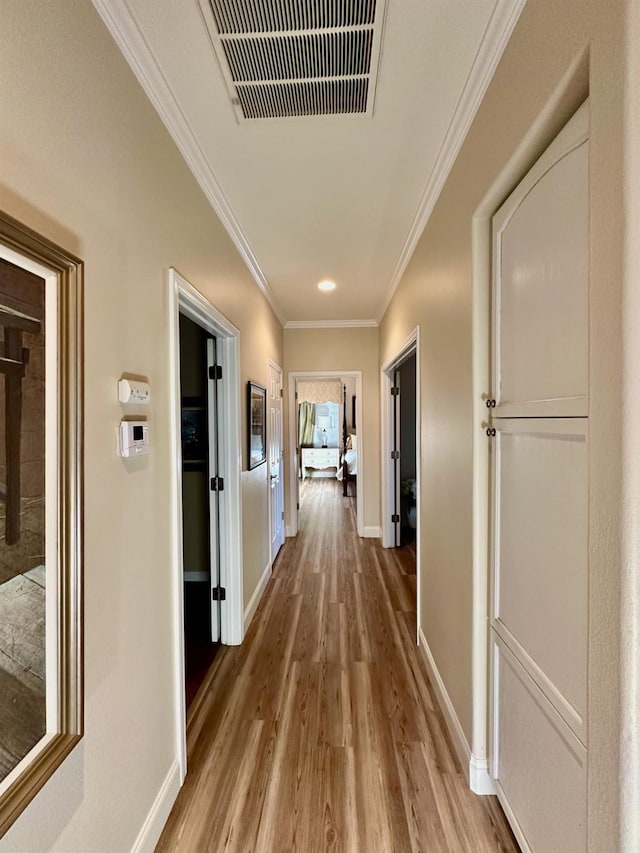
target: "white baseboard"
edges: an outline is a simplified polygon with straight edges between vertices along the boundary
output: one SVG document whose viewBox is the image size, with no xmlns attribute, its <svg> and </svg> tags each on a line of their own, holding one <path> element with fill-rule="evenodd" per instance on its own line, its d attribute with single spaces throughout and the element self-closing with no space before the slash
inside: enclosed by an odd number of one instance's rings
<svg viewBox="0 0 640 853">
<path fill-rule="evenodd" d="M 470 746 L 452 702 L 450 698 L 428 644 L 427 639 L 420 628 L 418 647 L 425 665 L 448 729 L 460 762 L 465 769 L 470 788 L 474 794 L 486 795 L 496 793 L 495 786 L 489 770 L 489 760 L 473 754 Z"/>
<path fill-rule="evenodd" d="M 489 760 L 472 754 L 469 763 L 469 785 L 471 790 L 478 795 L 496 795 L 496 790 L 494 781 L 490 773 Z"/>
<path fill-rule="evenodd" d="M 419 647 L 440 707 L 443 714 L 457 753 L 463 768 L 470 768 L 471 750 L 458 717 L 436 665 L 423 632 L 419 630 Z"/>
<path fill-rule="evenodd" d="M 131 853 L 153 853 L 181 786 L 180 779 L 180 768 L 178 759 L 176 759 L 170 769 L 131 849 Z"/>
<path fill-rule="evenodd" d="M 381 534 L 381 528 L 378 526 L 366 526 L 362 528 L 362 538 L 380 538 Z"/>
<path fill-rule="evenodd" d="M 272 575 L 272 567 L 270 561 L 265 568 L 250 600 L 248 603 L 244 613 L 244 629 L 246 633 L 259 604 L 265 589 Z"/>
<path fill-rule="evenodd" d="M 285 530 L 285 534 L 287 538 L 291 538 L 296 536 L 297 535 L 297 531 L 294 527 L 290 525 L 286 525 Z"/>
<path fill-rule="evenodd" d="M 424 635 L 420 628 L 419 635 L 419 648 L 451 737 L 462 766 L 465 770 L 470 788 L 473 792 L 479 795 L 490 795 L 496 793 L 493 780 L 490 775 L 488 759 L 475 756 L 472 752 L 463 729 L 439 672 Z"/>
</svg>

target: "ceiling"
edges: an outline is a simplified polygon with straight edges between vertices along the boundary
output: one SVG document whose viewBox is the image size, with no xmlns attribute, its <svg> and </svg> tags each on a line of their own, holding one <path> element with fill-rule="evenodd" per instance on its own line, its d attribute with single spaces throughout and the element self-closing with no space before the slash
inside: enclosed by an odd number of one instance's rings
<svg viewBox="0 0 640 853">
<path fill-rule="evenodd" d="M 282 322 L 290 326 L 323 325 L 374 325 L 380 320 L 408 262 L 488 84 L 525 0 L 386 0 L 372 114 L 319 116 L 239 121 L 198 0 L 92 0 L 164 122 L 208 198 Z M 316 283 L 329 277 L 338 285 L 331 293 L 319 293 Z"/>
</svg>

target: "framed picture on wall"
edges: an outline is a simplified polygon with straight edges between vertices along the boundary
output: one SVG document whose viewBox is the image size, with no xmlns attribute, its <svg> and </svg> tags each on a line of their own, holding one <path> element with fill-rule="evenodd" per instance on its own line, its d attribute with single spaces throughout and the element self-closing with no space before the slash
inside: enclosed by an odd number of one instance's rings
<svg viewBox="0 0 640 853">
<path fill-rule="evenodd" d="M 248 468 L 253 469 L 266 462 L 266 388 L 256 383 L 249 381 L 248 386 L 247 413 L 248 455 Z"/>
<path fill-rule="evenodd" d="M 0 459 L 0 642 L 0 833 L 1 837 L 83 735 L 82 614 L 82 414 L 82 261 L 0 212 Z"/>
</svg>

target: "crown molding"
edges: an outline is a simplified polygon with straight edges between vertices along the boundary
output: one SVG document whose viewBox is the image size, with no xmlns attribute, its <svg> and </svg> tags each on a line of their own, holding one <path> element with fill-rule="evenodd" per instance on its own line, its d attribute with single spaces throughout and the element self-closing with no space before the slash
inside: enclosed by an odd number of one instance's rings
<svg viewBox="0 0 640 853">
<path fill-rule="evenodd" d="M 347 320 L 289 321 L 284 324 L 284 329 L 299 329 L 322 328 L 377 328 L 379 324 L 376 320 Z"/>
<path fill-rule="evenodd" d="M 496 0 L 494 8 L 440 149 L 434 166 L 385 294 L 378 320 L 378 325 L 383 318 L 429 219 L 460 150 L 519 17 L 527 0 Z"/>
<path fill-rule="evenodd" d="M 252 275 L 280 322 L 285 323 L 282 310 L 265 277 L 210 165 L 202 150 L 192 129 L 125 0 L 92 0 L 93 4 L 178 148 L 182 156 Z"/>
</svg>

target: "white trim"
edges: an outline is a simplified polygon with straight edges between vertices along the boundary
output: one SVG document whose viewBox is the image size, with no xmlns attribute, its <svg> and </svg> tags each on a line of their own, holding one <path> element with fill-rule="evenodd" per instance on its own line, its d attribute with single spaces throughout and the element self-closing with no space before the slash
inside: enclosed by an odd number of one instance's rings
<svg viewBox="0 0 640 853">
<path fill-rule="evenodd" d="M 259 605 L 265 590 L 272 575 L 272 565 L 270 561 L 265 568 L 255 589 L 245 609 L 243 618 L 245 634 Z"/>
<path fill-rule="evenodd" d="M 131 849 L 131 853 L 153 853 L 181 786 L 180 760 L 175 759 L 171 766 Z"/>
<path fill-rule="evenodd" d="M 366 443 L 366 436 L 363 427 L 362 402 L 362 370 L 346 370 L 344 371 L 294 371 L 287 374 L 289 428 L 288 433 L 288 450 L 289 466 L 288 511 L 286 517 L 286 537 L 296 536 L 298 531 L 297 491 L 298 463 L 296 450 L 297 440 L 296 408 L 295 401 L 296 383 L 298 379 L 328 379 L 356 378 L 356 421 L 359 438 L 358 447 L 359 460 L 357 477 L 356 506 L 357 534 L 364 538 L 363 500 L 365 477 L 364 465 L 361 463 L 364 457 L 364 447 Z"/>
<path fill-rule="evenodd" d="M 420 629 L 418 645 L 439 705 L 442 712 L 462 767 L 468 772 L 471 760 L 471 750 L 463 729 L 452 702 L 447 691 L 429 647 L 424 633 Z"/>
<path fill-rule="evenodd" d="M 382 319 L 399 284 L 443 188 L 502 55 L 527 0 L 496 0 L 495 6 L 442 144 L 390 282 L 386 291 L 378 318 L 379 323 Z"/>
<path fill-rule="evenodd" d="M 472 438 L 473 478 L 472 533 L 473 540 L 472 563 L 472 749 L 479 758 L 489 763 L 489 744 L 487 732 L 489 714 L 488 627 L 489 565 L 489 527 L 490 449 L 485 430 L 488 426 L 486 402 L 491 390 L 489 333 L 490 327 L 491 261 L 491 224 L 489 218 L 475 218 L 472 222 L 473 289 L 472 296 L 472 375 L 473 389 Z"/>
<path fill-rule="evenodd" d="M 187 772 L 184 652 L 183 553 L 182 544 L 182 463 L 181 440 L 179 317 L 181 312 L 218 338 L 218 356 L 223 367 L 221 416 L 218 425 L 221 452 L 220 469 L 225 481 L 225 491 L 221 493 L 219 507 L 221 573 L 220 582 L 227 592 L 225 606 L 221 608 L 221 641 L 232 646 L 241 643 L 244 635 L 243 606 L 243 576 L 241 510 L 241 447 L 239 379 L 239 333 L 237 329 L 173 268 L 168 271 L 168 366 L 169 388 L 169 439 L 172 455 L 171 478 L 169 494 L 172 522 L 171 560 L 173 567 L 174 620 L 173 631 L 177 752 L 182 784 Z"/>
<path fill-rule="evenodd" d="M 362 534 L 361 534 L 363 538 L 380 538 L 381 534 L 381 528 L 374 526 L 366 526 L 362 528 Z"/>
<path fill-rule="evenodd" d="M 244 233 L 182 109 L 125 0 L 93 0 L 93 4 L 175 143 L 197 182 L 240 254 L 256 283 L 266 298 L 280 322 L 285 322 L 282 310 L 264 275 Z"/>
<path fill-rule="evenodd" d="M 422 630 L 418 631 L 418 646 L 437 700 L 444 717 L 459 759 L 466 776 L 471 791 L 478 795 L 494 795 L 496 791 L 494 783 L 489 771 L 489 763 L 487 759 L 473 754 L 459 719 L 454 708 Z"/>
<path fill-rule="evenodd" d="M 479 795 L 496 795 L 496 787 L 490 772 L 490 766 L 488 758 L 480 758 L 472 753 L 469 760 L 469 786 L 472 791 Z"/>
<path fill-rule="evenodd" d="M 169 492 L 170 512 L 173 528 L 170 557 L 173 568 L 173 628 L 175 725 L 176 745 L 179 767 L 179 781 L 182 786 L 187 770 L 185 679 L 184 649 L 183 533 L 181 520 L 182 510 L 181 487 L 181 453 L 174 452 L 171 467 L 171 479 Z M 180 397 L 180 384 L 179 367 L 180 361 L 179 338 L 179 293 L 170 270 L 169 277 L 168 299 L 169 325 L 168 358 L 169 399 L 170 404 L 169 444 L 171 449 L 177 448 L 181 440 L 181 425 L 178 408 Z"/>
<path fill-rule="evenodd" d="M 330 328 L 377 328 L 379 324 L 376 320 L 370 319 L 362 320 L 311 320 L 289 321 L 284 324 L 284 329 Z"/>
</svg>

